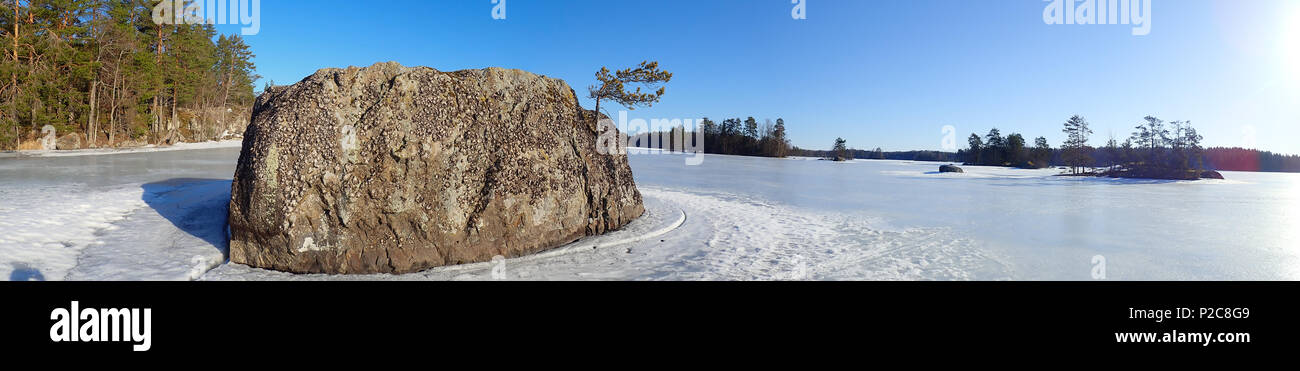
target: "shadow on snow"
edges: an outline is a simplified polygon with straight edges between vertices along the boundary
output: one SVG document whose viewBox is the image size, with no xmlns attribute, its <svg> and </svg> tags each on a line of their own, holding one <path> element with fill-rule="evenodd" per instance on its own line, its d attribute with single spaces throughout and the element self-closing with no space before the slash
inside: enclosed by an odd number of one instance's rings
<svg viewBox="0 0 1300 371">
<path fill-rule="evenodd" d="M 224 258 L 228 263 L 229 257 L 228 225 L 227 221 L 228 207 L 231 194 L 231 180 L 211 179 L 178 178 L 142 185 L 143 193 L 142 200 L 160 215 L 179 229 L 210 244 L 220 250 Z"/>
<path fill-rule="evenodd" d="M 37 269 L 29 266 L 23 263 L 11 263 L 14 269 L 9 276 L 9 281 L 45 281 L 45 278 L 41 272 Z"/>
</svg>

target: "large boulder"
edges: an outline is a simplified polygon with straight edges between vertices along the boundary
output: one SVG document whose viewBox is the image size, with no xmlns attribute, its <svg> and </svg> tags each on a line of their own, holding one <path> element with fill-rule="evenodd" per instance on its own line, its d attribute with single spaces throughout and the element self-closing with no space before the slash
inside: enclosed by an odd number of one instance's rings
<svg viewBox="0 0 1300 371">
<path fill-rule="evenodd" d="M 582 109 L 572 88 L 562 81 L 522 71 L 495 68 L 449 72 L 422 67 L 409 68 L 390 62 L 364 68 L 324 69 L 294 85 L 269 89 L 256 101 L 234 178 L 229 214 L 231 261 L 258 267 L 300 273 L 406 273 L 444 265 L 489 261 L 496 256 L 515 257 L 556 247 L 583 237 L 619 228 L 643 214 L 642 198 L 635 186 L 626 155 L 597 153 L 598 134 L 593 112 Z"/>
<path fill-rule="evenodd" d="M 951 165 L 941 165 L 939 171 L 942 173 L 964 173 L 963 169 L 957 166 Z"/>
<path fill-rule="evenodd" d="M 71 150 L 82 149 L 82 139 L 80 134 L 76 133 L 71 133 L 57 139 L 56 144 L 56 150 Z"/>
</svg>

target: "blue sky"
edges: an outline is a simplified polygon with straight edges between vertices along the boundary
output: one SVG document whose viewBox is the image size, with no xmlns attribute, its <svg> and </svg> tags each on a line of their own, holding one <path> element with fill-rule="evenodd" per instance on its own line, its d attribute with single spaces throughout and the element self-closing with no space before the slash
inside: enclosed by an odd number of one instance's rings
<svg viewBox="0 0 1300 371">
<path fill-rule="evenodd" d="M 1254 146 L 1278 152 L 1300 153 L 1300 0 L 1153 0 L 1150 35 L 1134 37 L 1131 25 L 1047 25 L 1043 20 L 1043 0 L 806 0 L 807 20 L 793 20 L 791 0 L 672 0 L 660 1 L 588 0 L 507 0 L 505 21 L 491 19 L 492 0 L 287 1 L 263 0 L 260 34 L 248 36 L 261 75 L 280 84 L 294 83 L 318 69 L 390 61 L 449 70 L 494 66 L 521 69 L 567 80 L 582 96 L 599 67 L 622 68 L 653 59 L 675 75 L 661 104 L 630 112 L 633 118 L 784 118 L 795 146 L 827 149 L 836 137 L 844 137 L 852 147 L 892 150 L 941 149 L 943 125 L 956 126 L 960 145 L 971 132 L 983 134 L 993 127 L 1031 137 L 1046 136 L 1055 147 L 1062 142 L 1061 124 L 1073 113 L 1087 116 L 1096 133 L 1091 143 L 1102 144 L 1111 132 L 1122 140 L 1146 114 L 1169 120 L 1191 120 L 1212 146 Z M 237 32 L 236 26 L 222 26 L 222 32 Z"/>
</svg>

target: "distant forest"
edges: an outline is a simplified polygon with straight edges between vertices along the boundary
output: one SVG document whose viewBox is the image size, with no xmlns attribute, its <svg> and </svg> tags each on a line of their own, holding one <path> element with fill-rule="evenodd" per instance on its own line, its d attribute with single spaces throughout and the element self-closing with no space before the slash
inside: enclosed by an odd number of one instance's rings
<svg viewBox="0 0 1300 371">
<path fill-rule="evenodd" d="M 726 119 L 720 124 L 704 117 L 700 122 L 704 137 L 704 152 L 714 154 L 771 157 L 785 157 L 791 154 L 790 144 L 786 136 L 785 121 L 779 118 L 774 122 L 767 120 L 760 124 L 753 116 L 743 120 L 736 118 Z M 685 131 L 685 127 L 679 127 L 670 132 L 663 131 L 632 134 L 629 143 L 630 147 L 665 149 L 679 148 L 675 141 L 679 136 L 692 141 L 695 131 Z"/>
<path fill-rule="evenodd" d="M 218 35 L 213 25 L 159 25 L 152 21 L 153 0 L 0 0 L 0 39 L 4 54 L 0 54 L 0 149 L 39 149 L 38 139 L 52 134 L 40 132 L 51 125 L 58 137 L 78 136 L 82 147 L 134 146 L 151 143 L 214 139 L 229 131 L 241 131 L 251 113 L 256 76 L 250 48 L 239 35 Z"/>
<path fill-rule="evenodd" d="M 959 162 L 959 154 L 950 152 L 916 150 L 912 151 L 902 151 L 890 152 L 877 148 L 873 150 L 865 150 L 849 148 L 845 151 L 848 159 L 896 160 L 917 161 L 948 162 Z M 792 151 L 792 155 L 805 157 L 832 158 L 837 156 L 836 151 L 832 150 L 812 150 L 795 147 Z"/>
<path fill-rule="evenodd" d="M 1157 171 L 1167 168 L 1182 171 L 1197 169 L 1234 171 L 1300 172 L 1300 156 L 1237 148 L 1200 148 L 1201 138 L 1187 121 L 1166 122 L 1154 117 L 1147 117 L 1131 137 L 1122 142 L 1112 138 L 1104 146 L 1094 147 L 1087 144 L 1088 125 L 1084 117 L 1074 116 L 1065 124 L 1068 141 L 1059 148 L 1052 148 L 1045 137 L 1036 137 L 1031 144 L 1019 133 L 1004 135 L 994 127 L 986 135 L 970 134 L 967 148 L 952 152 L 922 150 L 906 151 L 883 151 L 880 147 L 870 150 L 850 148 L 843 139 L 837 140 L 830 150 L 807 149 L 790 146 L 784 119 L 760 123 L 752 117 L 742 120 L 738 118 L 728 119 L 718 124 L 707 118 L 700 121 L 705 133 L 704 153 L 751 156 L 774 157 L 796 156 L 826 158 L 896 160 L 942 162 L 961 162 L 966 164 L 1028 168 L 1067 167 L 1079 173 L 1096 167 L 1113 171 L 1126 166 L 1132 170 Z M 632 134 L 630 143 L 632 147 L 667 149 L 675 148 L 674 138 L 666 132 Z M 676 128 L 686 140 L 691 140 L 693 132 Z M 660 140 L 652 141 L 651 136 L 659 136 Z"/>
<path fill-rule="evenodd" d="M 1093 147 L 1087 143 L 1092 132 L 1086 119 L 1077 115 L 1067 120 L 1063 130 L 1067 135 L 1067 141 L 1058 149 L 1051 148 L 1045 138 L 1039 136 L 1032 147 L 1028 147 L 1020 134 L 1013 133 L 1003 138 L 996 127 L 983 137 L 973 133 L 968 139 L 969 148 L 959 151 L 959 157 L 968 164 L 1033 168 L 1064 166 L 1077 174 L 1091 174 L 1095 168 L 1105 168 L 1105 174 L 1117 176 L 1168 178 L 1192 178 L 1204 170 L 1287 172 L 1300 172 L 1300 156 L 1275 154 L 1270 152 L 1236 148 L 1203 148 L 1200 144 L 1203 139 L 1189 121 L 1165 121 L 1152 116 L 1145 117 L 1129 138 L 1121 142 L 1111 137 L 1102 147 Z"/>
<path fill-rule="evenodd" d="M 1211 168 L 1228 171 L 1291 172 L 1300 172 L 1300 156 L 1279 154 L 1266 151 L 1261 151 L 1250 149 L 1213 147 L 1205 150 L 1205 161 Z"/>
</svg>

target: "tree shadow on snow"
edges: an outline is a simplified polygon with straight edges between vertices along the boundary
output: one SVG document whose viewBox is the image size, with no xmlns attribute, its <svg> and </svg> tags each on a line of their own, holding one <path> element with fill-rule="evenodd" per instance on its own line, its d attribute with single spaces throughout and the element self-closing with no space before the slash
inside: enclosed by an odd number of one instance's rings
<svg viewBox="0 0 1300 371">
<path fill-rule="evenodd" d="M 142 200 L 160 215 L 179 229 L 210 244 L 220 250 L 225 260 L 229 261 L 229 249 L 227 215 L 231 192 L 232 180 L 210 179 L 178 178 L 142 185 L 143 193 Z"/>
</svg>

